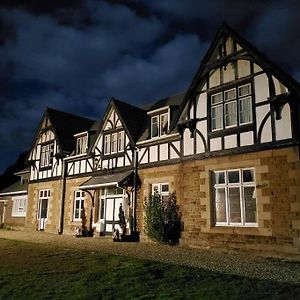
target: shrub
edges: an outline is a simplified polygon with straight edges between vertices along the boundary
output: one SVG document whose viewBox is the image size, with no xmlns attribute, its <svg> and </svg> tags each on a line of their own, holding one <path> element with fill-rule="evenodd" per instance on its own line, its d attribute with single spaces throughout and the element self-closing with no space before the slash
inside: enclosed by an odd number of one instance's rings
<svg viewBox="0 0 300 300">
<path fill-rule="evenodd" d="M 179 211 L 179 207 L 176 200 L 176 193 L 171 193 L 167 201 L 162 201 L 162 197 L 159 193 L 155 193 L 152 195 L 150 195 L 149 199 L 145 201 L 144 205 L 145 211 L 145 228 L 148 236 L 160 242 L 171 244 L 175 244 L 179 243 L 180 234 L 182 226 L 181 225 L 181 214 Z"/>
</svg>

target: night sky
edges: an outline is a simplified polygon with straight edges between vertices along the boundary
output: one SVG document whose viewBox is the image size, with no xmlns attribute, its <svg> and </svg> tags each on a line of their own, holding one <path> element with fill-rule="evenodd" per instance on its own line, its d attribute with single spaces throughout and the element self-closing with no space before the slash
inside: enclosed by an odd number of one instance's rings
<svg viewBox="0 0 300 300">
<path fill-rule="evenodd" d="M 118 0 L 112 1 L 42 0 L 0 0 L 0 152 L 0 174 L 17 158 L 19 153 L 30 148 L 41 117 L 47 106 L 98 120 L 102 117 L 111 96 L 135 105 L 150 103 L 157 99 L 186 90 L 208 47 L 221 23 L 225 21 L 299 81 L 300 77 L 300 1 L 285 1 L 203 0 L 174 0 L 140 1 Z"/>
</svg>

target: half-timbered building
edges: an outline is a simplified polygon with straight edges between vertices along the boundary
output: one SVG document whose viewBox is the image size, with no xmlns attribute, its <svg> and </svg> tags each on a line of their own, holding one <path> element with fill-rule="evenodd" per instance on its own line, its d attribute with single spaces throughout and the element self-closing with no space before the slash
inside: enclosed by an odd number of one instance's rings
<svg viewBox="0 0 300 300">
<path fill-rule="evenodd" d="M 186 92 L 161 99 L 150 105 L 137 107 L 112 98 L 103 117 L 99 122 L 49 109 L 44 114 L 29 155 L 30 175 L 26 221 L 26 228 L 71 234 L 80 226 L 84 214 L 89 225 L 100 235 L 110 234 L 118 225 L 118 215 L 120 207 L 124 210 L 130 232 L 140 231 L 142 240 L 147 239 L 143 227 L 143 202 L 156 190 L 165 198 L 172 191 L 176 192 L 184 226 L 180 242 L 190 246 L 208 246 L 247 249 L 290 254 L 300 254 L 300 221 L 299 106 L 299 84 L 279 67 L 227 25 L 221 26 Z"/>
</svg>

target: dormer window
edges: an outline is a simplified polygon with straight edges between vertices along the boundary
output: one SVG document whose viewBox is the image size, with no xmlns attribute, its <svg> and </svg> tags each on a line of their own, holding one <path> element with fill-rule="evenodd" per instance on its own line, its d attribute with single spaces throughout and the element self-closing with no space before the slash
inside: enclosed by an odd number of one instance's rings
<svg viewBox="0 0 300 300">
<path fill-rule="evenodd" d="M 76 155 L 78 155 L 86 153 L 87 147 L 87 134 L 79 136 L 78 136 L 76 140 Z"/>
<path fill-rule="evenodd" d="M 54 152 L 54 142 L 50 142 L 52 143 L 45 144 L 41 146 L 41 152 L 40 163 L 40 167 L 44 168 L 47 167 L 52 166 L 53 162 Z"/>
<path fill-rule="evenodd" d="M 168 126 L 168 113 L 164 113 L 162 114 L 161 114 L 151 117 L 151 136 L 152 138 L 162 136 L 167 134 Z"/>
<path fill-rule="evenodd" d="M 123 152 L 124 151 L 125 137 L 124 131 L 120 131 L 115 133 L 110 134 L 106 134 L 104 137 L 104 153 L 105 155 L 112 154 L 119 152 Z"/>
<path fill-rule="evenodd" d="M 213 94 L 212 94 L 210 98 L 211 110 L 211 130 L 213 131 L 234 127 L 241 125 L 248 124 L 252 122 L 252 102 L 251 87 L 250 83 Z"/>
</svg>

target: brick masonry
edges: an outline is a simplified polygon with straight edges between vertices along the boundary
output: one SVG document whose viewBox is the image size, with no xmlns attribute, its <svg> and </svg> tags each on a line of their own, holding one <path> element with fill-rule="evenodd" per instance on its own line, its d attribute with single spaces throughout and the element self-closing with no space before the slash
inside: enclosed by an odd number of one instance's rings
<svg viewBox="0 0 300 300">
<path fill-rule="evenodd" d="M 179 206 L 184 224 L 184 231 L 182 232 L 181 243 L 193 247 L 216 247 L 262 251 L 273 253 L 283 253 L 300 254 L 300 166 L 298 148 L 293 147 L 278 149 L 200 160 L 192 160 L 168 166 L 155 167 L 140 170 L 139 175 L 142 181 L 142 186 L 138 194 L 137 214 L 138 218 L 137 223 L 143 240 L 147 240 L 143 225 L 143 203 L 151 191 L 151 184 L 168 182 L 172 191 L 176 191 Z M 257 201 L 257 211 L 258 221 L 257 227 L 239 227 L 213 226 L 213 203 L 210 177 L 211 171 L 238 168 L 247 168 L 254 167 L 256 175 Z"/>
</svg>

